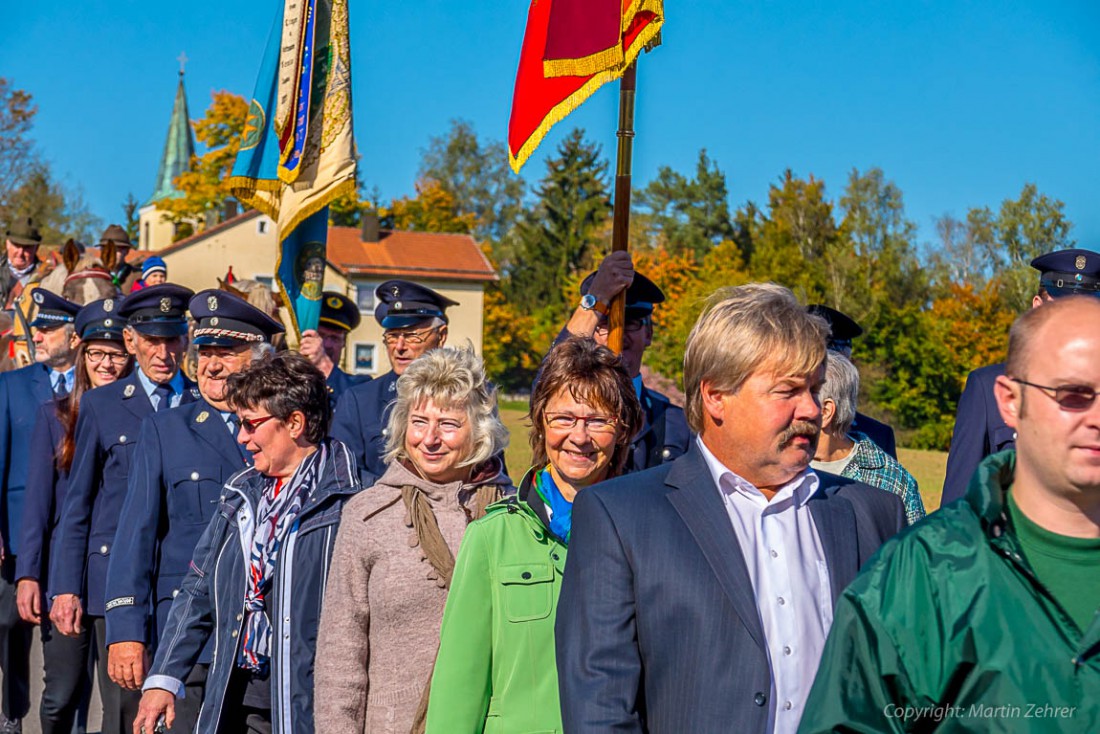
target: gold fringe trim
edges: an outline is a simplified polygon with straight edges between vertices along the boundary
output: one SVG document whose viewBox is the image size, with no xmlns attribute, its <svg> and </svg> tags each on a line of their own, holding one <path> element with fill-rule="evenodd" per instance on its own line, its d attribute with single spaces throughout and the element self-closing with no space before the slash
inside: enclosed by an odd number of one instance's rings
<svg viewBox="0 0 1100 734">
<path fill-rule="evenodd" d="M 587 56 L 565 59 L 543 60 L 543 75 L 547 78 L 575 76 L 574 77 L 590 76 L 622 64 L 623 56 L 620 39 L 618 43 L 611 47 Z"/>
<path fill-rule="evenodd" d="M 638 36 L 625 52 L 623 65 L 619 68 L 609 69 L 595 75 L 587 81 L 580 88 L 550 110 L 539 125 L 526 140 L 514 156 L 509 149 L 509 162 L 513 171 L 517 174 L 554 125 L 561 121 L 582 104 L 602 85 L 621 77 L 625 70 L 637 57 L 640 52 L 652 39 L 658 35 L 664 20 L 656 17 Z"/>
<path fill-rule="evenodd" d="M 266 179 L 255 179 L 243 176 L 235 176 L 226 179 L 226 183 L 235 198 L 247 206 L 257 209 L 271 218 L 277 220 L 278 212 L 278 196 L 273 197 L 273 200 L 257 196 L 257 192 L 264 192 L 278 194 L 282 188 L 282 184 L 277 181 Z"/>
<path fill-rule="evenodd" d="M 664 18 L 663 7 L 663 0 L 637 0 L 632 6 L 627 13 L 623 14 L 621 33 L 625 34 L 640 13 L 647 12 L 653 13 L 655 17 L 653 22 L 663 23 Z"/>
</svg>

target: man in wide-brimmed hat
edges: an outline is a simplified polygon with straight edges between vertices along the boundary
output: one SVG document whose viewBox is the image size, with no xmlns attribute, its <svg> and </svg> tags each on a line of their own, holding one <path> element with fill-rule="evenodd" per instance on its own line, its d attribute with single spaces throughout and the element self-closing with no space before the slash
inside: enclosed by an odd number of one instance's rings
<svg viewBox="0 0 1100 734">
<path fill-rule="evenodd" d="M 5 310 L 12 308 L 12 303 L 22 292 L 23 288 L 33 280 L 37 280 L 41 277 L 44 264 L 38 257 L 38 250 L 43 238 L 33 221 L 30 217 L 14 220 L 6 230 L 4 251 L 0 254 L 0 302 Z"/>
<path fill-rule="evenodd" d="M 130 294 L 134 284 L 141 278 L 141 271 L 127 264 L 126 260 L 132 248 L 132 243 L 126 230 L 118 224 L 111 224 L 104 231 L 100 238 L 98 245 L 102 253 L 102 248 L 108 244 L 113 244 L 117 255 L 117 264 L 112 275 L 117 286 L 121 289 L 123 294 Z"/>
</svg>

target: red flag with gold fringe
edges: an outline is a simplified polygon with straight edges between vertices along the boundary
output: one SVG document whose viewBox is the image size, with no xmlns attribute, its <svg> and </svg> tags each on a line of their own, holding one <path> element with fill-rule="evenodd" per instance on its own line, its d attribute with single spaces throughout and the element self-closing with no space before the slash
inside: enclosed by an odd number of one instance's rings
<svg viewBox="0 0 1100 734">
<path fill-rule="evenodd" d="M 517 173 L 553 125 L 565 118 L 605 83 L 619 78 L 644 47 L 655 43 L 663 23 L 663 0 L 532 0 L 518 68 L 508 135 L 510 164 Z"/>
</svg>

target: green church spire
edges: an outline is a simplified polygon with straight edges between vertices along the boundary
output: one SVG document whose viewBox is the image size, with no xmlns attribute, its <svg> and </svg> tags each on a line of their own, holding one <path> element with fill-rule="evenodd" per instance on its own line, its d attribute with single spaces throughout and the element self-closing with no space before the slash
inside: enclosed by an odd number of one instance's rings
<svg viewBox="0 0 1100 734">
<path fill-rule="evenodd" d="M 188 108 L 183 80 L 184 74 L 181 69 L 171 118 L 160 165 L 150 203 L 163 199 L 181 197 L 182 193 L 173 184 L 174 179 L 190 169 L 190 162 L 195 150 L 193 134 L 189 119 Z"/>
</svg>

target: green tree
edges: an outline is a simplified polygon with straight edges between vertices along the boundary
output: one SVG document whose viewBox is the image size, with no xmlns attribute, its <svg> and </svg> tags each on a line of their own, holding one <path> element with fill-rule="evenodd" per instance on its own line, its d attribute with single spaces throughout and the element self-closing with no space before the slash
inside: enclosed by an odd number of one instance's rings
<svg viewBox="0 0 1100 734">
<path fill-rule="evenodd" d="M 592 268 L 606 237 L 606 226 L 611 210 L 607 179 L 608 163 L 602 159 L 600 146 L 585 140 L 582 130 L 576 129 L 559 145 L 556 156 L 546 161 L 547 173 L 535 191 L 537 201 L 529 213 L 520 220 L 516 230 L 516 260 L 514 266 L 507 270 L 503 289 L 509 299 L 530 304 L 532 313 L 543 312 L 539 321 L 546 328 L 563 324 L 567 310 L 566 281 Z"/>
<path fill-rule="evenodd" d="M 14 213 L 16 193 L 26 182 L 28 178 L 41 164 L 34 152 L 33 142 L 30 136 L 37 108 L 32 102 L 32 96 L 24 90 L 15 88 L 9 79 L 0 76 L 0 222 L 9 223 Z"/>
<path fill-rule="evenodd" d="M 666 166 L 660 168 L 656 177 L 636 197 L 637 207 L 643 216 L 640 223 L 647 224 L 652 234 L 673 253 L 688 252 L 700 258 L 722 241 L 734 238 L 735 232 L 730 213 L 725 175 L 703 150 L 699 152 L 694 179 L 690 179 Z"/>
<path fill-rule="evenodd" d="M 501 141 L 480 141 L 470 121 L 451 120 L 451 126 L 445 135 L 430 138 L 428 147 L 423 152 L 418 176 L 421 180 L 436 180 L 443 190 L 453 197 L 459 214 L 472 214 L 476 222 L 472 232 L 479 240 L 500 243 L 515 221 L 521 209 L 524 192 L 524 180 L 511 174 L 508 163 L 507 150 Z"/>
<path fill-rule="evenodd" d="M 138 211 L 140 205 L 131 191 L 121 206 L 124 214 L 124 222 L 123 226 L 132 242 L 137 243 L 140 235 L 139 227 L 140 219 Z"/>
</svg>

